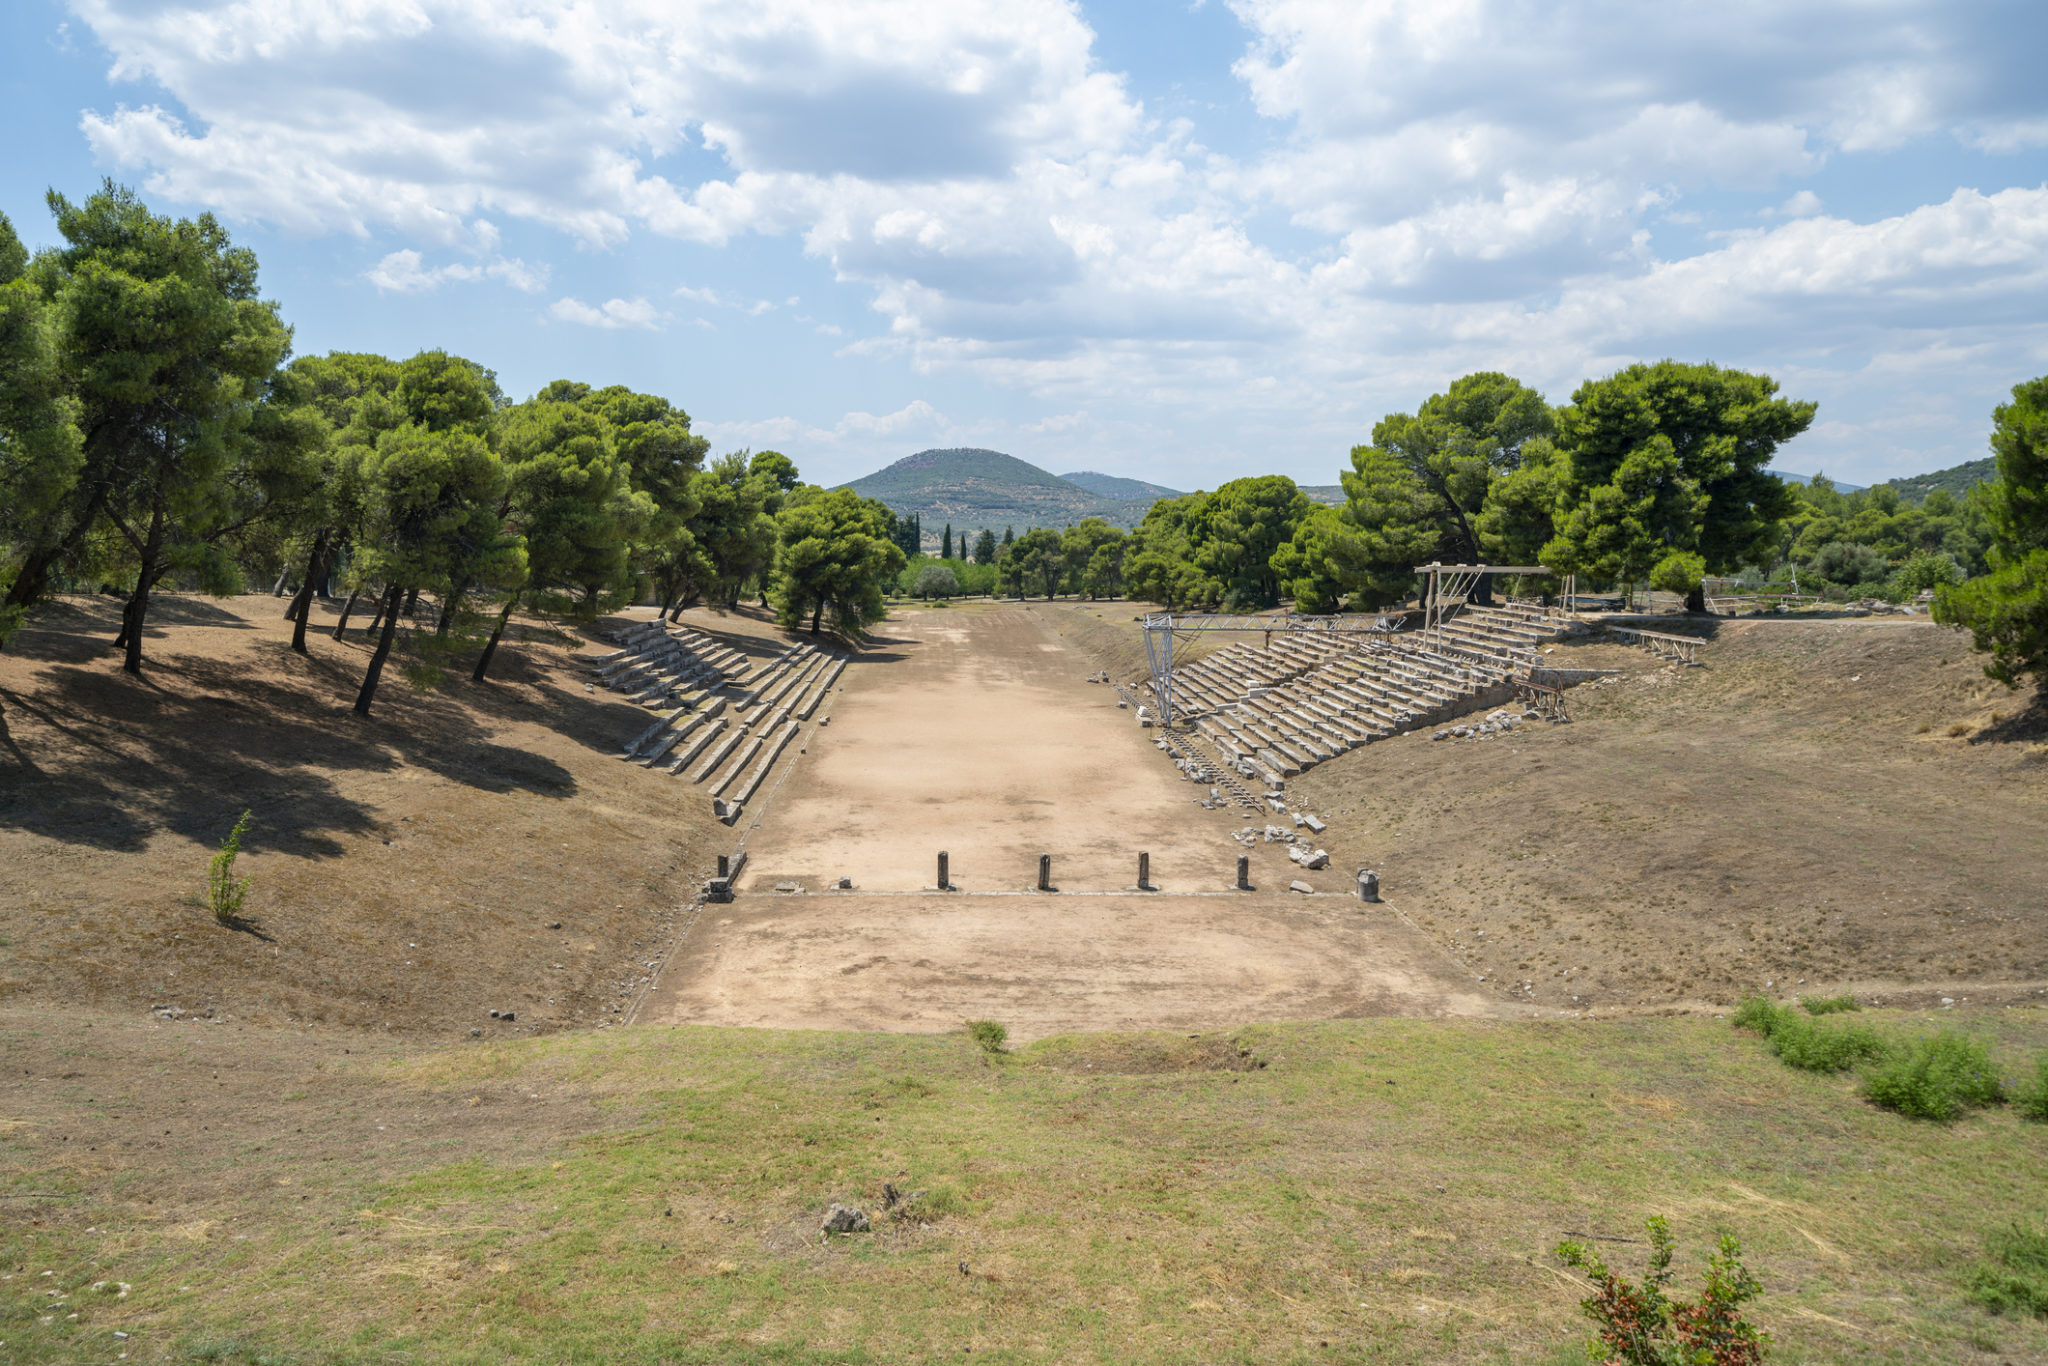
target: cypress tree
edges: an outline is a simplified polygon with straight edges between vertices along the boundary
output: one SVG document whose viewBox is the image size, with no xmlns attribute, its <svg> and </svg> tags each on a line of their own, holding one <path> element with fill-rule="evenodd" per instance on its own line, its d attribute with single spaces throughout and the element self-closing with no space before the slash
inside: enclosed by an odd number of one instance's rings
<svg viewBox="0 0 2048 1366">
<path fill-rule="evenodd" d="M 942 538 L 941 559 L 949 559 L 953 558 L 952 549 L 952 535 L 950 523 L 946 523 Z"/>
</svg>

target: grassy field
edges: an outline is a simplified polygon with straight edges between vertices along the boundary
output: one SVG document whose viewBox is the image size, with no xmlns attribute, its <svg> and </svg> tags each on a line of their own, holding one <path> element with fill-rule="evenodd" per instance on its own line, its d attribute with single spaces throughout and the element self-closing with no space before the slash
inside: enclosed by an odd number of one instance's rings
<svg viewBox="0 0 2048 1366">
<path fill-rule="evenodd" d="M 0 1014 L 0 1052 L 14 1065 L 0 1092 L 0 1360 L 259 1362 L 1055 1361 L 1564 1362 L 1582 1286 L 1549 1253 L 1568 1232 L 1631 1239 L 1654 1212 L 1673 1220 L 1685 1283 L 1721 1231 L 1736 1233 L 1767 1291 L 1754 1310 L 1785 1362 L 2048 1362 L 2048 1323 L 1993 1317 L 1968 1304 L 1961 1282 L 1993 1230 L 2048 1213 L 2048 1128 L 1999 1109 L 1944 1126 L 1898 1118 L 1857 1100 L 1854 1080 L 1793 1072 L 1728 1022 L 1696 1018 L 1530 1024 L 1386 1020 L 1249 1028 L 1224 1036 L 1070 1036 L 990 1057 L 961 1034 L 933 1037 L 642 1028 L 425 1050 L 318 1034 L 77 1018 L 59 1032 L 45 1015 Z M 1937 1021 L 1983 1032 L 2013 1075 L 2048 1043 L 2048 1011 L 2015 1007 Z M 818 1221 L 834 1200 L 868 1209 L 875 1231 L 823 1240 Z M 1924 1014 L 1865 1012 L 1858 1019 L 1899 1034 L 1935 1027 Z M 883 1185 L 922 1194 L 899 1220 L 883 1214 Z M 1602 1242 L 1617 1267 L 1640 1271 L 1641 1246 Z"/>
</svg>

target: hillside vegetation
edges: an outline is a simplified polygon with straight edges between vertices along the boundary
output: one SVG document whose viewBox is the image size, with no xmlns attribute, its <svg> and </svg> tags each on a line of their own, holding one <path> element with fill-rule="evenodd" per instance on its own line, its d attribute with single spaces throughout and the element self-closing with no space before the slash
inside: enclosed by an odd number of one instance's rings
<svg viewBox="0 0 2048 1366">
<path fill-rule="evenodd" d="M 1988 456 L 1982 459 L 1968 462 L 1931 473 L 1888 481 L 1887 486 L 1896 489 L 1908 502 L 1919 503 L 1937 489 L 1960 495 L 1976 485 L 1998 478 L 1996 456 Z"/>
<path fill-rule="evenodd" d="M 887 504 L 899 517 L 920 516 L 928 541 L 935 544 L 943 526 L 950 523 L 957 532 L 1015 529 L 1019 534 L 1032 527 L 1063 528 L 1094 516 L 1120 528 L 1135 527 L 1157 495 L 1125 499 L 1101 496 L 1016 457 L 989 450 L 962 448 L 921 451 L 846 486 L 859 494 Z"/>
</svg>

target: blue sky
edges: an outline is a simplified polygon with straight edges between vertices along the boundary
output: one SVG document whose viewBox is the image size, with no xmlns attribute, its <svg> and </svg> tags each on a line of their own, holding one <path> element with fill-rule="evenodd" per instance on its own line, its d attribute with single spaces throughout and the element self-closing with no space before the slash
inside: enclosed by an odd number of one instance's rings
<svg viewBox="0 0 2048 1366">
<path fill-rule="evenodd" d="M 453 349 L 491 366 L 516 397 L 556 377 L 627 383 L 678 401 L 719 449 L 777 447 L 822 483 L 851 479 L 927 445 L 989 445 L 1059 471 L 1091 468 L 1188 488 L 1273 470 L 1326 484 L 1375 422 L 1476 369 L 1507 370 L 1563 402 L 1581 380 L 1665 355 L 1765 370 L 1821 413 L 1778 465 L 1864 484 L 1982 456 L 1991 409 L 2016 382 L 2048 371 L 2048 8 L 2034 0 L 1786 0 L 1645 6 L 1634 0 L 1252 0 L 1158 3 L 595 0 L 18 0 L 0 10 L 0 94 L 10 135 L 0 205 L 31 245 L 49 241 L 46 188 L 82 197 L 107 175 L 138 186 L 160 211 L 215 211 L 254 249 L 303 351 Z"/>
</svg>

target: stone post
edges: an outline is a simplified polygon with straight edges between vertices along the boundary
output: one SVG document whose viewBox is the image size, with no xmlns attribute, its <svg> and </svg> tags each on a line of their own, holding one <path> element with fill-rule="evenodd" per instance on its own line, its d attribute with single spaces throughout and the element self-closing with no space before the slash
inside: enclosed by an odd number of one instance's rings
<svg viewBox="0 0 2048 1366">
<path fill-rule="evenodd" d="M 1357 891 L 1360 900 L 1367 902 L 1379 902 L 1379 877 L 1376 871 L 1368 869 L 1359 869 L 1357 875 Z"/>
<path fill-rule="evenodd" d="M 1051 872 L 1052 856 L 1048 853 L 1042 853 L 1039 857 L 1038 867 L 1037 890 L 1042 891 L 1051 891 Z"/>
<path fill-rule="evenodd" d="M 717 857 L 717 876 L 721 878 L 727 878 L 731 877 L 730 858 L 728 854 L 721 853 Z"/>
<path fill-rule="evenodd" d="M 1250 875 L 1250 860 L 1248 855 L 1241 855 L 1237 858 L 1236 879 L 1236 888 L 1240 890 L 1251 890 Z"/>
<path fill-rule="evenodd" d="M 1142 890 L 1150 890 L 1149 865 L 1149 852 L 1140 852 L 1138 860 L 1137 889 Z"/>
<path fill-rule="evenodd" d="M 940 851 L 937 856 L 937 889 L 943 891 L 951 889 L 949 878 L 949 854 L 945 851 Z"/>
</svg>

